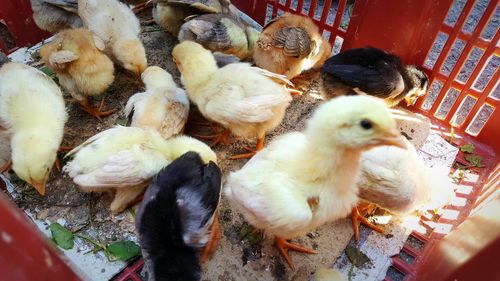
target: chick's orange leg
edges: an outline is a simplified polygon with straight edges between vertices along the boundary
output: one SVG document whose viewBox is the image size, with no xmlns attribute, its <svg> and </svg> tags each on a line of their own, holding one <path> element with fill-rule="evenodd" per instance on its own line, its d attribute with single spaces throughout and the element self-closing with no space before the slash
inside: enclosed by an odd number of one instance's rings
<svg viewBox="0 0 500 281">
<path fill-rule="evenodd" d="M 221 238 L 221 231 L 218 216 L 218 212 L 216 209 L 214 216 L 214 220 L 210 230 L 210 239 L 206 247 L 204 248 L 200 258 L 200 260 L 202 263 L 208 260 L 215 252 L 217 248 L 219 242 Z"/>
<path fill-rule="evenodd" d="M 12 160 L 11 159 L 7 160 L 1 167 L 0 165 L 0 173 L 2 173 L 10 170 L 12 166 Z"/>
<path fill-rule="evenodd" d="M 209 145 L 211 148 L 221 143 L 224 145 L 229 145 L 230 143 L 229 139 L 230 135 L 230 131 L 228 130 L 224 130 L 223 132 L 212 135 L 207 136 L 199 135 L 193 135 L 193 136 L 201 139 L 212 140 L 212 143 Z"/>
<path fill-rule="evenodd" d="M 243 159 L 248 159 L 254 156 L 256 153 L 264 148 L 264 145 L 265 135 L 259 138 L 258 138 L 255 150 L 251 149 L 247 147 L 244 147 L 245 150 L 249 151 L 249 153 L 240 154 L 232 156 L 229 158 L 230 160 Z"/>
<path fill-rule="evenodd" d="M 85 100 L 79 101 L 79 102 L 82 109 L 94 117 L 100 120 L 101 120 L 101 117 L 105 117 L 110 115 L 115 112 L 116 112 L 116 109 L 112 109 L 107 111 L 102 111 L 102 110 L 104 103 L 104 99 L 102 99 L 99 107 L 97 108 L 92 107 L 89 102 L 88 99 L 83 99 Z"/>
<path fill-rule="evenodd" d="M 304 253 L 309 254 L 316 254 L 315 250 L 308 249 L 301 246 L 296 245 L 289 242 L 285 239 L 280 237 L 275 237 L 275 245 L 278 250 L 283 258 L 284 258 L 292 270 L 294 269 L 294 265 L 292 260 L 288 253 L 290 250 Z"/>
<path fill-rule="evenodd" d="M 366 226 L 380 233 L 384 233 L 384 230 L 368 221 L 364 216 L 359 213 L 358 207 L 356 207 L 352 209 L 351 219 L 352 225 L 354 231 L 354 235 L 355 241 L 359 241 L 359 223 L 363 223 Z"/>
</svg>

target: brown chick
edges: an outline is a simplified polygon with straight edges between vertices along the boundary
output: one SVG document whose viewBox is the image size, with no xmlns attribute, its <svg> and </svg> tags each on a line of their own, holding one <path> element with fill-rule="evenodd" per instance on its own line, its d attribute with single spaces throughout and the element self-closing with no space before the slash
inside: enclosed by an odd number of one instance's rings
<svg viewBox="0 0 500 281">
<path fill-rule="evenodd" d="M 44 45 L 40 50 L 40 54 L 43 62 L 57 74 L 61 86 L 74 98 L 79 102 L 83 110 L 95 117 L 98 118 L 112 114 L 115 110 L 102 111 L 103 101 L 98 109 L 91 106 L 88 100 L 88 96 L 96 96 L 102 94 L 112 83 L 114 79 L 114 67 L 112 61 L 105 55 L 101 52 L 104 48 L 104 44 L 100 39 L 85 28 L 78 29 L 66 30 L 61 32 L 56 35 L 53 41 Z"/>
<path fill-rule="evenodd" d="M 318 28 L 310 18 L 302 16 L 285 13 L 284 15 L 273 20 L 265 27 L 258 40 L 254 51 L 253 58 L 257 66 L 268 70 L 272 72 L 284 75 L 289 79 L 296 77 L 303 71 L 313 68 L 319 68 L 331 54 L 331 44 L 321 36 Z"/>
</svg>

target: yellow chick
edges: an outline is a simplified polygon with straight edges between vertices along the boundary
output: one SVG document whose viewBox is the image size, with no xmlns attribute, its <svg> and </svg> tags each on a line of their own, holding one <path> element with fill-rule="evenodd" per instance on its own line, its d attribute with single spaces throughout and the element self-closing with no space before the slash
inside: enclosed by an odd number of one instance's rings
<svg viewBox="0 0 500 281">
<path fill-rule="evenodd" d="M 203 116 L 220 124 L 237 136 L 245 138 L 258 138 L 256 150 L 263 149 L 265 133 L 279 125 L 292 98 L 284 87 L 274 81 L 272 78 L 290 82 L 283 77 L 246 63 L 234 63 L 218 68 L 214 57 L 210 51 L 204 48 L 200 44 L 190 41 L 184 41 L 173 48 L 172 56 L 182 75 L 182 80 L 189 97 L 198 107 Z M 233 159 L 251 157 L 255 152 L 233 156 Z M 217 137 L 215 143 L 220 142 L 223 138 L 229 136 L 227 131 Z"/>
<path fill-rule="evenodd" d="M 153 7 L 153 18 L 156 23 L 174 36 L 178 36 L 179 31 L 186 18 L 193 15 L 197 15 L 207 13 L 221 13 L 229 11 L 229 5 L 231 5 L 229 0 L 155 0 L 155 3 Z"/>
<path fill-rule="evenodd" d="M 360 191 L 359 197 L 368 203 L 374 204 L 393 213 L 400 214 L 407 214 L 417 210 L 437 209 L 449 203 L 453 197 L 454 193 L 449 176 L 449 168 L 444 166 L 438 166 L 431 168 L 427 167 L 419 157 L 414 147 L 408 140 L 404 139 L 405 149 L 392 146 L 379 146 L 363 153 L 361 157 L 360 172 L 357 182 Z M 380 228 L 374 226 L 361 216 L 357 208 L 352 211 L 352 216 L 355 239 L 359 240 L 358 220 L 377 231 L 382 232 Z M 365 209 L 368 204 L 362 204 Z"/>
<path fill-rule="evenodd" d="M 103 41 L 106 47 L 106 52 L 112 55 L 120 64 L 124 68 L 134 73 L 139 76 L 147 67 L 147 61 L 144 47 L 139 38 L 140 28 L 139 20 L 128 6 L 116 0 L 80 0 L 78 4 L 78 12 L 83 21 L 85 27 L 89 29 Z"/>
<path fill-rule="evenodd" d="M 146 92 L 136 94 L 129 98 L 124 111 L 126 117 L 131 115 L 131 126 L 156 130 L 166 139 L 182 133 L 189 114 L 189 101 L 184 90 L 178 87 L 169 73 L 161 68 L 156 66 L 150 66 L 140 75 L 146 87 Z"/>
<path fill-rule="evenodd" d="M 266 26 L 260 35 L 254 51 L 253 58 L 257 66 L 279 74 L 283 74 L 289 79 L 296 77 L 304 71 L 313 68 L 319 68 L 330 55 L 332 49 L 330 43 L 322 37 L 318 28 L 310 18 L 303 16 L 286 13 L 284 15 L 273 20 Z"/>
<path fill-rule="evenodd" d="M 248 161 L 240 170 L 232 173 L 228 176 L 225 188 L 225 194 L 253 226 L 275 235 L 275 244 L 292 269 L 294 264 L 288 254 L 288 249 L 307 253 L 315 252 L 290 243 L 287 240 L 304 234 L 328 222 L 347 216 L 358 201 L 356 181 L 362 151 L 381 145 L 393 145 L 404 147 L 404 143 L 383 101 L 376 98 L 365 96 L 350 96 L 337 98 L 323 104 L 315 111 L 304 132 L 294 132 L 282 135 Z"/>
<path fill-rule="evenodd" d="M 33 186 L 41 195 L 45 195 L 45 185 L 52 167 L 56 159 L 58 150 L 62 140 L 64 131 L 64 125 L 67 119 L 67 115 L 61 91 L 55 82 L 48 76 L 32 67 L 17 63 L 6 63 L 0 70 L 0 129 L 7 130 L 10 136 L 12 155 L 12 168 L 19 177 Z"/>
<path fill-rule="evenodd" d="M 214 52 L 219 52 L 234 55 L 241 59 L 251 58 L 253 53 L 253 49 L 259 36 L 260 32 L 250 26 L 247 26 L 234 16 L 226 14 L 207 14 L 191 18 L 181 26 L 178 36 L 180 42 L 187 40 L 198 42 L 206 48 Z"/>
<path fill-rule="evenodd" d="M 128 127 L 116 126 L 95 135 L 68 153 L 67 157 L 72 156 L 73 158 L 63 169 L 84 192 L 102 192 L 111 189 L 116 189 L 115 197 L 110 207 L 113 213 L 123 211 L 138 195 L 142 193 L 152 178 L 162 168 L 186 152 L 191 151 L 198 152 L 205 162 L 216 161 L 216 155 L 207 145 L 195 139 L 185 136 L 179 136 L 165 140 L 158 132 L 134 127 Z"/>
<path fill-rule="evenodd" d="M 74 98 L 78 101 L 83 110 L 97 118 L 108 116 L 117 110 L 114 109 L 106 111 L 102 111 L 102 103 L 100 108 L 92 107 L 88 100 L 88 96 L 97 96 L 103 93 L 114 82 L 114 67 L 112 62 L 106 55 L 101 52 L 104 48 L 104 44 L 100 38 L 94 35 L 88 30 L 84 28 L 77 28 L 79 29 L 66 30 L 57 34 L 52 41 L 42 46 L 40 53 L 43 62 L 57 74 L 61 86 Z"/>
<path fill-rule="evenodd" d="M 77 28 L 82 26 L 82 22 L 78 14 L 78 0 L 31 0 L 31 5 L 33 12 L 33 19 L 38 27 L 51 33 L 56 33 L 62 30 L 72 28 Z"/>
</svg>

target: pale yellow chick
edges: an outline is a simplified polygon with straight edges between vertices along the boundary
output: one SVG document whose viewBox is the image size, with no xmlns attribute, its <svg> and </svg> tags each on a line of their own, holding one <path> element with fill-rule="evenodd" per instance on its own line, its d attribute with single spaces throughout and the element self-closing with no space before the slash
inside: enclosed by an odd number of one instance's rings
<svg viewBox="0 0 500 281">
<path fill-rule="evenodd" d="M 293 264 L 287 252 L 291 250 L 313 253 L 313 251 L 290 243 L 286 240 L 302 235 L 324 224 L 347 216 L 358 201 L 356 181 L 362 151 L 380 145 L 388 145 L 405 146 L 402 138 L 396 128 L 395 123 L 382 100 L 366 96 L 351 96 L 337 98 L 323 104 L 316 110 L 303 132 L 294 132 L 282 135 L 248 161 L 240 170 L 232 173 L 228 176 L 225 189 L 225 194 L 251 224 L 276 236 L 275 241 L 280 252 L 293 269 Z"/>
<path fill-rule="evenodd" d="M 182 133 L 189 114 L 189 101 L 184 90 L 178 87 L 169 73 L 161 68 L 156 66 L 151 66 L 144 71 L 141 76 L 146 87 L 146 91 L 142 93 L 138 93 L 129 98 L 124 111 L 126 116 L 131 116 L 131 126 L 155 130 L 157 131 L 166 139 Z"/>
<path fill-rule="evenodd" d="M 258 40 L 253 54 L 253 58 L 257 66 L 279 74 L 285 75 L 288 79 L 292 79 L 306 70 L 319 68 L 330 55 L 332 49 L 330 43 L 319 34 L 319 29 L 309 17 L 287 13 L 275 19 L 268 24 L 261 33 Z"/>
<path fill-rule="evenodd" d="M 178 136 L 165 140 L 158 132 L 134 127 L 127 127 L 118 126 L 96 134 L 66 155 L 74 157 L 63 169 L 84 192 L 90 192 L 94 191 L 101 192 L 111 189 L 116 189 L 116 194 L 110 208 L 113 213 L 123 211 L 138 195 L 142 193 L 152 178 L 159 170 L 184 153 L 190 151 L 198 152 L 204 161 L 216 161 L 216 155 L 207 145 L 195 139 L 185 136 Z"/>
<path fill-rule="evenodd" d="M 62 140 L 64 131 L 64 125 L 67 119 L 67 115 L 61 90 L 51 78 L 34 68 L 18 63 L 6 63 L 0 70 L 0 130 L 6 130 L 10 136 L 12 155 L 12 168 L 18 177 L 35 187 L 41 195 L 45 195 L 45 185 L 52 167 L 56 159 L 58 150 Z"/>
<path fill-rule="evenodd" d="M 314 281 L 347 281 L 347 278 L 339 271 L 335 269 L 327 268 L 319 268 L 314 274 Z"/>
<path fill-rule="evenodd" d="M 78 12 L 83 22 L 85 27 L 89 29 L 103 41 L 106 47 L 106 52 L 114 57 L 122 67 L 134 73 L 139 76 L 147 67 L 147 61 L 145 51 L 142 43 L 139 38 L 140 28 L 139 20 L 128 6 L 116 0 L 79 0 L 78 7 Z"/>
<path fill-rule="evenodd" d="M 287 107 L 292 99 L 285 88 L 273 80 L 288 81 L 284 77 L 245 63 L 232 63 L 218 69 L 214 57 L 210 51 L 204 48 L 200 44 L 190 41 L 184 41 L 174 48 L 172 55 L 182 75 L 182 80 L 189 97 L 198 107 L 203 116 L 210 120 L 220 124 L 237 136 L 248 139 L 258 138 L 256 150 L 262 149 L 266 132 L 273 129 L 281 123 Z M 235 158 L 250 157 L 255 152 L 243 155 Z M 222 136 L 228 136 L 227 132 Z"/>
<path fill-rule="evenodd" d="M 114 67 L 112 62 L 102 51 L 104 48 L 104 44 L 100 38 L 94 35 L 88 30 L 83 28 L 65 30 L 57 34 L 52 41 L 42 46 L 40 50 L 40 55 L 43 62 L 57 74 L 61 86 L 74 98 L 78 101 L 83 110 L 97 118 L 103 117 L 111 114 L 117 110 L 102 111 L 102 108 L 96 108 L 90 105 L 88 98 L 98 96 L 107 90 L 114 80 Z"/>
</svg>

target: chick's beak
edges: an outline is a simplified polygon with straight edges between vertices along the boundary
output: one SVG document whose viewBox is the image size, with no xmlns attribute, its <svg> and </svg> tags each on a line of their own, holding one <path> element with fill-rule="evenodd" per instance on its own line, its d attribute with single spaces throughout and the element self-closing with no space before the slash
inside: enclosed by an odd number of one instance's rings
<svg viewBox="0 0 500 281">
<path fill-rule="evenodd" d="M 32 179 L 31 178 L 29 183 L 38 191 L 41 196 L 45 195 L 45 187 L 46 183 L 45 181 L 41 182 L 37 182 Z"/>
<path fill-rule="evenodd" d="M 406 149 L 406 143 L 404 138 L 398 131 L 394 130 L 385 134 L 380 140 L 379 138 L 378 144 L 380 145 L 395 146 L 404 149 Z"/>
</svg>

